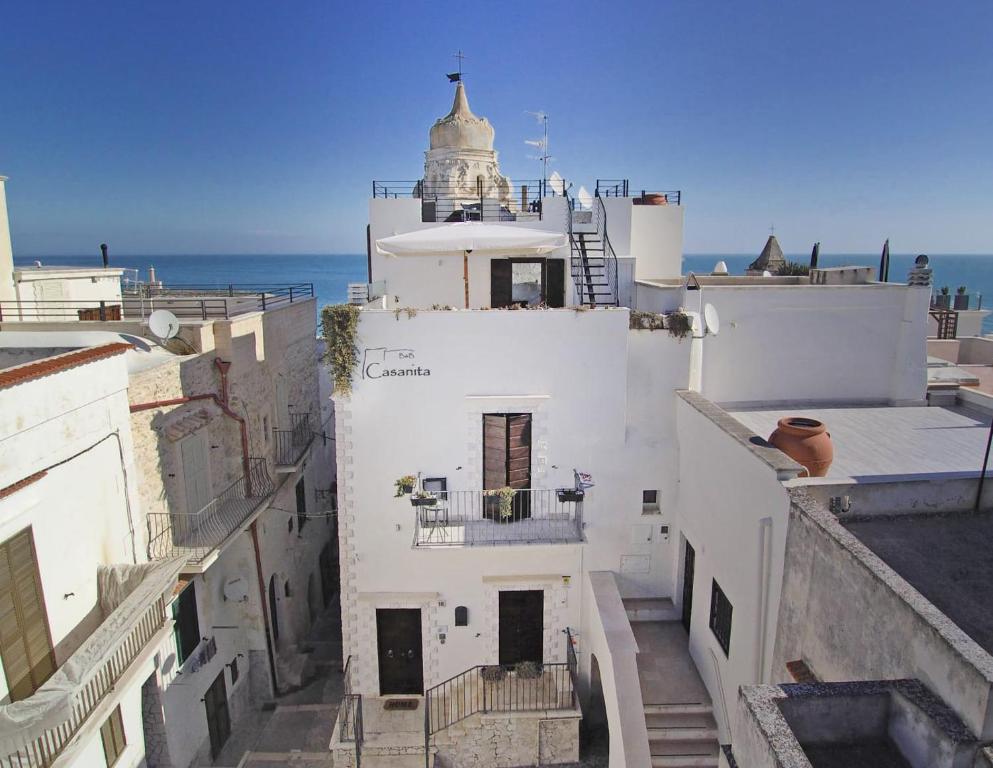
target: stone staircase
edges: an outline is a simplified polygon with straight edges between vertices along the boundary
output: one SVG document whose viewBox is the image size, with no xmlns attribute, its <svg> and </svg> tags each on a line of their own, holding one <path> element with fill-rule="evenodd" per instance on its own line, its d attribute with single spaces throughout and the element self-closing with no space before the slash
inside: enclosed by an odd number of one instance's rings
<svg viewBox="0 0 993 768">
<path fill-rule="evenodd" d="M 718 734 L 711 704 L 657 704 L 644 706 L 653 768 L 717 768 L 719 756 Z"/>
<path fill-rule="evenodd" d="M 623 598 L 622 600 L 629 622 L 656 621 L 674 621 L 680 618 L 678 613 L 671 599 L 663 597 L 653 597 L 649 598 Z"/>
</svg>

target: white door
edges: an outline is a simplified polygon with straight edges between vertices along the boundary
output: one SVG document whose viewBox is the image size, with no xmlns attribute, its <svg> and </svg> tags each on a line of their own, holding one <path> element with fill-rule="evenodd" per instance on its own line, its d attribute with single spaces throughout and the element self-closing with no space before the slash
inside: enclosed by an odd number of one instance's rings
<svg viewBox="0 0 993 768">
<path fill-rule="evenodd" d="M 209 455 L 206 431 L 202 430 L 185 438 L 180 443 L 184 479 L 186 490 L 187 512 L 194 515 L 210 502 L 212 494 L 209 472 Z"/>
</svg>

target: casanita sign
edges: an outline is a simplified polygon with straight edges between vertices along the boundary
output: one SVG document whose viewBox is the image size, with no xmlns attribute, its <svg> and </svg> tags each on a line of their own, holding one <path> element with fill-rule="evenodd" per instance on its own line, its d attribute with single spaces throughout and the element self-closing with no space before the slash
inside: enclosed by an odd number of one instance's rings
<svg viewBox="0 0 993 768">
<path fill-rule="evenodd" d="M 363 351 L 362 374 L 362 379 L 374 379 L 416 376 L 431 376 L 430 369 L 422 367 L 417 363 L 415 352 L 410 349 L 371 348 Z"/>
</svg>

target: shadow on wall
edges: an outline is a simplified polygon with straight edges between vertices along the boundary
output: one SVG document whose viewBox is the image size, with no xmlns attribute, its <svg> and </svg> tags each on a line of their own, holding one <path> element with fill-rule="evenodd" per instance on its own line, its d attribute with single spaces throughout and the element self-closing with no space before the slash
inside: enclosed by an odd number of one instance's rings
<svg viewBox="0 0 993 768">
<path fill-rule="evenodd" d="M 590 697 L 588 706 L 583 715 L 580 733 L 580 746 L 581 756 L 584 761 L 591 761 L 598 765 L 601 759 L 603 766 L 607 764 L 609 753 L 609 729 L 599 664 L 595 655 L 591 655 L 590 688 Z"/>
</svg>

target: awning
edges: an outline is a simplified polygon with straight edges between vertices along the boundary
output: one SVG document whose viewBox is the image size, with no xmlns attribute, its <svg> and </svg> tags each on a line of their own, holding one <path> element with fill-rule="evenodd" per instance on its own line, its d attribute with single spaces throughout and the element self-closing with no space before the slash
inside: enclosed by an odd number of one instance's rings
<svg viewBox="0 0 993 768">
<path fill-rule="evenodd" d="M 478 222 L 463 222 L 428 228 L 376 240 L 377 254 L 387 256 L 461 256 L 468 252 L 477 254 L 540 255 L 568 246 L 566 234 L 509 225 Z"/>
</svg>

